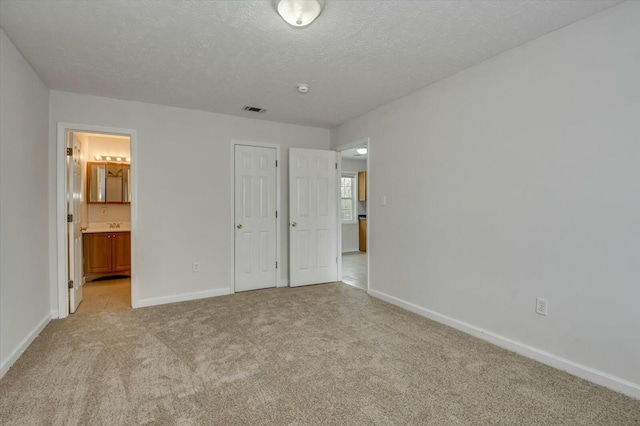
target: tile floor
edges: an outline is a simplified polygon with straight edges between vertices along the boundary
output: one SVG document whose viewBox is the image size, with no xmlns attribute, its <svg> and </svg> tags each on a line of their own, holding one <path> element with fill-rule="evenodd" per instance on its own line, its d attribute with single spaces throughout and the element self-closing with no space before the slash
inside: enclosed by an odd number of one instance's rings
<svg viewBox="0 0 640 426">
<path fill-rule="evenodd" d="M 127 309 L 131 309 L 131 282 L 130 278 L 113 279 L 89 282 L 84 285 L 83 290 L 83 299 L 78 308 L 77 313 L 86 312 L 93 312 L 106 310 Z"/>
<path fill-rule="evenodd" d="M 362 289 L 367 291 L 367 254 L 363 252 L 342 253 L 342 282 Z"/>
</svg>

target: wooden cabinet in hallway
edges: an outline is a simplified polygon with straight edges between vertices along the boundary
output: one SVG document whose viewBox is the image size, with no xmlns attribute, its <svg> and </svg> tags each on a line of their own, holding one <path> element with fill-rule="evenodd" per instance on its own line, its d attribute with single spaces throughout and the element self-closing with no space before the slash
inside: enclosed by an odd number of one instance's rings
<svg viewBox="0 0 640 426">
<path fill-rule="evenodd" d="M 358 222 L 359 224 L 359 251 L 364 252 L 368 251 L 367 250 L 367 219 L 365 218 L 359 218 Z"/>
<path fill-rule="evenodd" d="M 358 197 L 358 201 L 366 201 L 367 199 L 367 172 L 365 171 L 360 171 L 362 172 L 358 172 L 358 192 L 357 190 Z"/>
</svg>

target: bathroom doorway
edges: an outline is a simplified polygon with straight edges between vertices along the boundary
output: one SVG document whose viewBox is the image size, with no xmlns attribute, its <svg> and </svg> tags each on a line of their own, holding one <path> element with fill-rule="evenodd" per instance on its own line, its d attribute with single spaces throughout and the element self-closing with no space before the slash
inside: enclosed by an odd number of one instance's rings
<svg viewBox="0 0 640 426">
<path fill-rule="evenodd" d="M 135 131 L 130 130 L 101 128 L 90 126 L 67 125 L 58 123 L 58 147 L 62 146 L 63 156 L 58 157 L 58 227 L 58 295 L 59 317 L 64 318 L 70 313 L 130 308 L 135 305 L 135 285 L 132 281 L 133 261 L 133 242 L 132 233 L 135 221 Z"/>
</svg>

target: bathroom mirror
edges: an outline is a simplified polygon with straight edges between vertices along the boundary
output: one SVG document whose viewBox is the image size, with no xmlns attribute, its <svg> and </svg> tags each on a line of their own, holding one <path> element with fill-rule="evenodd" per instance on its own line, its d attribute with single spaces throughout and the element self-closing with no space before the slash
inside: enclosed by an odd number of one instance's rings
<svg viewBox="0 0 640 426">
<path fill-rule="evenodd" d="M 98 203 L 113 204 L 131 203 L 130 164 L 97 162 L 89 162 L 87 165 L 87 183 L 88 203 L 93 204 Z"/>
<path fill-rule="evenodd" d="M 105 163 L 88 163 L 87 168 L 87 173 L 88 203 L 106 203 L 105 180 Z"/>
<path fill-rule="evenodd" d="M 121 164 L 115 164 L 107 163 L 106 168 L 106 203 L 123 203 L 123 172 Z"/>
<path fill-rule="evenodd" d="M 130 165 L 126 164 L 122 164 L 123 172 L 123 184 L 122 188 L 123 192 L 123 202 L 127 203 L 131 203 L 131 190 L 130 169 Z"/>
</svg>

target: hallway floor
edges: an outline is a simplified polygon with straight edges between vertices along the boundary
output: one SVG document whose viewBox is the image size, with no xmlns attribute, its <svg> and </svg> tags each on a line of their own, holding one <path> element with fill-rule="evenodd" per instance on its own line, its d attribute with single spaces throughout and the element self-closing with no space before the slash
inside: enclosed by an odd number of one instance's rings
<svg viewBox="0 0 640 426">
<path fill-rule="evenodd" d="M 119 278 L 113 279 L 89 282 L 84 285 L 83 290 L 83 299 L 76 312 L 78 313 L 93 312 L 106 310 L 131 309 L 131 278 Z"/>
<path fill-rule="evenodd" d="M 364 252 L 351 252 L 342 254 L 342 282 L 349 285 L 357 287 L 366 291 L 367 289 L 367 254 Z"/>
</svg>

